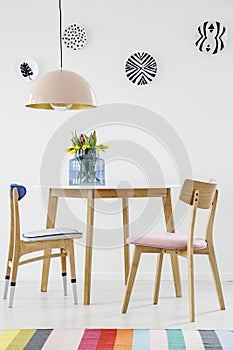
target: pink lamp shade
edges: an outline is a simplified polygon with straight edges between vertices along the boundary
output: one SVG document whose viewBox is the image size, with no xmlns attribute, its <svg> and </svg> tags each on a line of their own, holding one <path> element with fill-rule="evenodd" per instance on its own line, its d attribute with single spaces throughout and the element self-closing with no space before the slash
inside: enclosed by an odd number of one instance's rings
<svg viewBox="0 0 233 350">
<path fill-rule="evenodd" d="M 68 110 L 66 109 L 75 110 L 84 109 L 96 107 L 96 103 L 94 93 L 92 89 L 86 80 L 81 76 L 73 72 L 65 70 L 55 70 L 57 71 L 52 71 L 45 74 L 38 79 L 33 82 L 28 102 L 25 107 L 40 109 L 46 109 L 51 110 L 55 109 L 60 110 Z"/>
</svg>

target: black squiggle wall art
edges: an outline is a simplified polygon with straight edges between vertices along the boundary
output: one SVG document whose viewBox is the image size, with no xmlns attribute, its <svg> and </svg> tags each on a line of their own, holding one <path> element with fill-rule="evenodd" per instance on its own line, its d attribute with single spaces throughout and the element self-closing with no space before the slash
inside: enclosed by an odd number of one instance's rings
<svg viewBox="0 0 233 350">
<path fill-rule="evenodd" d="M 80 49 L 82 49 L 86 44 L 87 39 L 87 35 L 85 29 L 81 27 L 76 24 L 72 24 L 65 29 L 63 34 L 62 39 L 67 48 L 75 50 Z"/>
<path fill-rule="evenodd" d="M 157 65 L 155 59 L 149 54 L 145 52 L 139 52 L 132 54 L 128 59 L 125 65 L 125 72 L 128 79 L 133 83 L 137 85 L 145 85 L 152 81 L 156 75 L 157 71 Z"/>
<path fill-rule="evenodd" d="M 223 26 L 220 22 L 216 21 L 207 21 L 202 24 L 202 25 L 198 27 L 195 44 L 200 51 L 203 52 L 210 54 L 216 54 L 224 49 L 225 45 L 226 35 L 226 27 Z"/>
</svg>

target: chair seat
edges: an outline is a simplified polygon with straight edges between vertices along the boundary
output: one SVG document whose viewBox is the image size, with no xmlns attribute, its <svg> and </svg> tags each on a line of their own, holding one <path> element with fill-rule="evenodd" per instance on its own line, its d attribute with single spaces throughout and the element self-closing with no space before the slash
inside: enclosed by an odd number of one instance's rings
<svg viewBox="0 0 233 350">
<path fill-rule="evenodd" d="M 149 246 L 159 248 L 175 249 L 179 250 L 183 250 L 187 249 L 187 236 L 183 234 L 164 232 L 159 232 L 155 233 L 150 233 L 138 236 L 136 238 L 132 237 L 127 238 L 127 243 L 136 245 Z M 193 248 L 194 250 L 198 250 L 206 248 L 207 244 L 205 240 L 201 238 L 194 238 L 193 243 Z"/>
<path fill-rule="evenodd" d="M 25 241 L 31 241 L 29 242 L 38 241 L 50 240 L 65 239 L 77 239 L 82 238 L 82 233 L 75 229 L 67 228 L 54 228 L 50 229 L 44 229 L 28 232 L 22 234 L 22 239 Z"/>
</svg>

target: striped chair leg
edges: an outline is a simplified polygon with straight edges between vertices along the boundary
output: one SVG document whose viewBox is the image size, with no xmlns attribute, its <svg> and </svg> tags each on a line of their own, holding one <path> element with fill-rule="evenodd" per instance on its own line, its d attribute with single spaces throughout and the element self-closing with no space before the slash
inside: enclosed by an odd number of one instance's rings
<svg viewBox="0 0 233 350">
<path fill-rule="evenodd" d="M 77 291 L 77 286 L 76 279 L 71 279 L 72 289 L 73 298 L 73 302 L 75 305 L 78 304 Z"/>
<path fill-rule="evenodd" d="M 67 273 L 66 272 L 62 272 L 63 287 L 64 292 L 64 296 L 67 296 Z"/>
<path fill-rule="evenodd" d="M 61 258 L 62 274 L 63 284 L 64 296 L 67 296 L 67 276 L 66 259 L 67 251 L 63 248 L 60 249 L 62 255 Z"/>
<path fill-rule="evenodd" d="M 20 252 L 18 248 L 18 251 L 15 251 L 14 256 L 12 268 L 11 278 L 10 289 L 9 305 L 9 308 L 12 308 L 14 296 L 16 284 L 16 282 L 18 270 L 20 256 Z"/>
<path fill-rule="evenodd" d="M 72 286 L 73 301 L 75 305 L 78 304 L 77 292 L 76 275 L 75 263 L 74 252 L 73 240 L 70 240 L 68 249 L 67 249 L 69 253 L 70 269 L 71 282 Z"/>
<path fill-rule="evenodd" d="M 4 288 L 3 299 L 7 299 L 8 289 L 9 288 L 10 276 L 7 276 L 6 274 L 5 279 Z"/>
<path fill-rule="evenodd" d="M 16 282 L 11 282 L 10 285 L 10 292 L 9 303 L 8 307 L 11 308 L 12 308 L 14 296 L 16 284 Z"/>
</svg>

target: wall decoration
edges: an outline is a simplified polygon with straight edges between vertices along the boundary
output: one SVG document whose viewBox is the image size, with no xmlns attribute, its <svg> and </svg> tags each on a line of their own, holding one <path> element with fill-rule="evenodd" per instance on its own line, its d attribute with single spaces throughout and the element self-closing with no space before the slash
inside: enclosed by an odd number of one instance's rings
<svg viewBox="0 0 233 350">
<path fill-rule="evenodd" d="M 128 79 L 133 83 L 137 85 L 145 85 L 152 81 L 156 75 L 157 71 L 157 65 L 155 59 L 149 54 L 145 52 L 139 52 L 132 54 L 128 59 L 125 65 L 125 72 Z"/>
<path fill-rule="evenodd" d="M 62 39 L 67 48 L 74 49 L 72 50 L 82 49 L 86 44 L 87 39 L 87 35 L 85 29 L 81 27 L 76 24 L 73 24 L 69 26 L 64 30 Z"/>
<path fill-rule="evenodd" d="M 19 58 L 15 64 L 15 71 L 17 75 L 18 75 L 25 80 L 29 82 L 35 80 L 38 75 L 39 70 L 38 67 L 37 63 L 32 59 L 30 58 Z"/>
<path fill-rule="evenodd" d="M 198 27 L 195 44 L 200 51 L 203 52 L 210 54 L 216 54 L 224 49 L 225 45 L 226 37 L 226 27 L 223 26 L 220 22 L 216 21 L 207 21 L 202 24 L 202 25 Z"/>
</svg>

